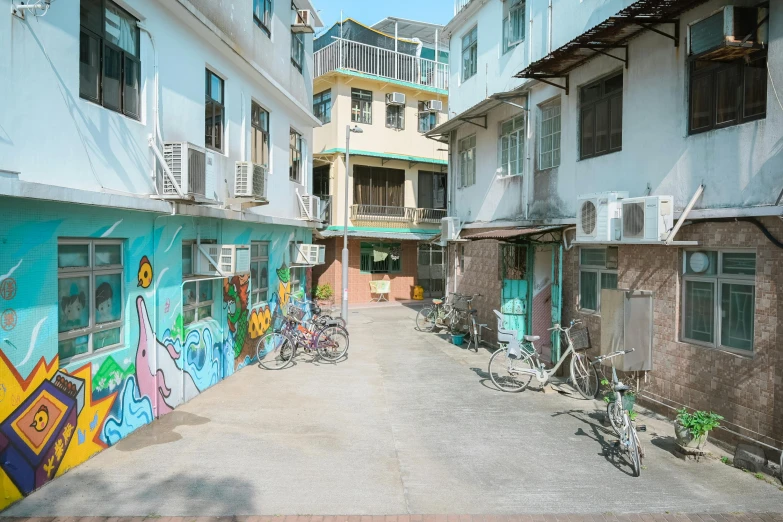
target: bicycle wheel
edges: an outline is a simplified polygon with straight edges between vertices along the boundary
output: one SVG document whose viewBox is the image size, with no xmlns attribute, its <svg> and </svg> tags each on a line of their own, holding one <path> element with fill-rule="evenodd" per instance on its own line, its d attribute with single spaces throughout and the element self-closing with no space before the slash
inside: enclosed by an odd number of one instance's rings
<svg viewBox="0 0 783 522">
<path fill-rule="evenodd" d="M 316 323 L 320 325 L 337 325 L 345 328 L 346 324 L 344 319 L 341 317 L 333 317 L 327 314 L 322 315 L 318 316 Z"/>
<path fill-rule="evenodd" d="M 489 360 L 488 370 L 491 380 L 499 390 L 507 392 L 521 392 L 528 386 L 533 376 L 532 373 L 520 373 L 524 370 L 528 371 L 533 370 L 532 358 L 528 356 L 521 359 L 515 359 L 508 357 L 508 352 L 507 347 L 496 351 Z"/>
<path fill-rule="evenodd" d="M 640 476 L 641 468 L 641 462 L 640 449 L 638 443 L 638 439 L 635 430 L 628 414 L 628 412 L 623 413 L 624 420 L 623 421 L 626 425 L 628 440 L 628 444 L 627 448 L 629 453 L 633 471 L 633 476 L 638 477 Z"/>
<path fill-rule="evenodd" d="M 289 337 L 279 332 L 269 332 L 258 341 L 256 353 L 259 364 L 264 368 L 270 370 L 279 370 L 284 368 L 290 364 L 294 354 L 294 343 Z"/>
<path fill-rule="evenodd" d="M 478 352 L 479 333 L 479 329 L 474 315 L 471 314 L 469 323 L 470 329 L 470 335 L 472 343 L 473 349 L 477 354 Z"/>
<path fill-rule="evenodd" d="M 596 369 L 594 365 L 590 364 L 586 354 L 581 354 L 574 352 L 571 359 L 570 368 L 572 383 L 579 393 L 586 399 L 593 399 L 597 395 L 598 389 L 599 381 Z"/>
<path fill-rule="evenodd" d="M 606 415 L 612 427 L 619 437 L 620 436 L 622 423 L 622 412 L 621 407 L 616 401 L 612 401 L 607 404 L 607 411 Z"/>
<path fill-rule="evenodd" d="M 323 328 L 317 334 L 314 342 L 320 356 L 324 359 L 330 361 L 336 361 L 343 357 L 347 351 L 349 346 L 349 341 L 348 332 L 343 327 L 334 325 Z"/>
<path fill-rule="evenodd" d="M 430 332 L 434 330 L 437 318 L 437 310 L 430 306 L 424 306 L 418 313 L 416 317 L 416 326 L 419 331 L 423 331 Z"/>
</svg>

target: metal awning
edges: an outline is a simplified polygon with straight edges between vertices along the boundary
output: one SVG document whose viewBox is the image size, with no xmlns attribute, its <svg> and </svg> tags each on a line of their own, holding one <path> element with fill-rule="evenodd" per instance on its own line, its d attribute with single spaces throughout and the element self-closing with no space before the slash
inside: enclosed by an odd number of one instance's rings
<svg viewBox="0 0 783 522">
<path fill-rule="evenodd" d="M 543 235 L 566 228 L 565 224 L 556 226 L 513 227 L 508 227 L 485 229 L 463 229 L 460 233 L 460 239 L 470 240 L 493 239 L 505 240 L 518 238 L 525 236 L 533 236 L 540 237 Z"/>
<path fill-rule="evenodd" d="M 348 237 L 353 238 L 361 238 L 385 240 L 402 240 L 425 241 L 430 241 L 435 235 L 439 234 L 439 230 L 433 230 L 432 233 L 402 231 L 398 232 L 348 229 Z M 334 238 L 343 236 L 343 231 L 341 227 L 339 230 L 333 229 L 322 230 L 313 232 L 314 236 L 318 239 Z"/>
<path fill-rule="evenodd" d="M 609 56 L 628 65 L 627 42 L 645 31 L 651 31 L 673 40 L 674 46 L 679 46 L 680 34 L 679 15 L 706 2 L 708 0 L 638 0 L 616 14 L 530 65 L 515 75 L 516 77 L 535 79 L 564 89 L 568 95 L 568 73 L 597 56 Z M 557 84 L 547 79 L 565 78 L 565 84 Z M 674 26 L 667 32 L 655 26 L 667 25 Z M 625 52 L 616 53 L 617 49 Z"/>
</svg>

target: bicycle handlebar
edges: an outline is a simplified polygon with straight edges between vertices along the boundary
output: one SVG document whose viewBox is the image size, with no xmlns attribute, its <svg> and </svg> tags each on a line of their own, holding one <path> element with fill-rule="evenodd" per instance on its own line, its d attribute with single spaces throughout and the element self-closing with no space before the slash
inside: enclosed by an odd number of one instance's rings
<svg viewBox="0 0 783 522">
<path fill-rule="evenodd" d="M 569 331 L 576 325 L 582 324 L 582 321 L 574 320 L 572 320 L 570 326 L 566 328 L 561 325 L 560 323 L 556 323 L 553 327 L 548 329 L 547 331 L 552 331 L 557 330 L 565 332 Z"/>
</svg>

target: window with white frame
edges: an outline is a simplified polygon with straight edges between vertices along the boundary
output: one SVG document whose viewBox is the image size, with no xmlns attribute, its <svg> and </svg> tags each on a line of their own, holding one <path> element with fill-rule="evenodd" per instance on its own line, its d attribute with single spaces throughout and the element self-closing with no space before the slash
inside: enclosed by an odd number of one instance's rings
<svg viewBox="0 0 783 522">
<path fill-rule="evenodd" d="M 500 124 L 499 155 L 500 166 L 503 176 L 521 175 L 523 172 L 525 152 L 524 154 L 525 142 L 525 119 L 523 113 L 517 116 Z"/>
<path fill-rule="evenodd" d="M 251 105 L 251 162 L 269 167 L 269 145 L 270 141 L 269 130 L 269 112 L 252 100 Z"/>
<path fill-rule="evenodd" d="M 601 289 L 616 289 L 618 278 L 617 270 L 618 264 L 618 247 L 596 248 L 587 248 L 581 247 L 580 252 L 579 298 L 579 307 L 581 311 L 600 312 Z"/>
<path fill-rule="evenodd" d="M 303 291 L 302 281 L 304 280 L 303 273 L 306 267 L 296 266 L 291 266 L 289 270 L 290 276 L 290 295 L 294 296 Z M 289 255 L 292 265 L 296 264 L 299 252 L 299 247 L 304 243 L 300 240 L 289 241 Z"/>
<path fill-rule="evenodd" d="M 752 251 L 714 250 L 685 251 L 683 258 L 683 316 L 682 337 L 683 341 L 747 353 L 753 352 L 755 304 L 756 253 Z"/>
<path fill-rule="evenodd" d="M 202 280 L 193 280 L 186 282 L 183 286 L 182 294 L 183 324 L 187 325 L 203 321 L 212 317 L 212 307 L 214 300 L 214 279 Z M 193 279 L 195 272 L 196 245 L 192 242 L 182 242 L 182 264 L 183 280 Z"/>
<path fill-rule="evenodd" d="M 356 123 L 367 124 L 372 124 L 372 91 L 362 89 L 352 88 L 351 91 L 351 121 Z"/>
<path fill-rule="evenodd" d="M 304 33 L 297 33 L 291 32 L 291 63 L 301 72 L 302 72 L 304 57 Z"/>
<path fill-rule="evenodd" d="M 539 170 L 547 169 L 559 166 L 560 162 L 561 122 L 561 102 L 559 97 L 557 99 L 540 106 L 539 156 Z"/>
<path fill-rule="evenodd" d="M 474 26 L 466 35 L 462 37 L 462 80 L 463 82 L 476 74 L 477 70 L 477 63 L 478 59 L 477 52 L 477 26 Z"/>
<path fill-rule="evenodd" d="M 425 133 L 431 130 L 437 126 L 437 112 L 430 110 L 428 102 L 420 101 L 418 103 L 418 131 L 421 133 Z"/>
<path fill-rule="evenodd" d="M 290 139 L 289 146 L 290 150 L 289 159 L 289 176 L 290 180 L 300 183 L 302 178 L 303 162 L 303 137 L 293 129 L 290 129 Z"/>
<path fill-rule="evenodd" d="M 386 104 L 386 127 L 387 127 L 399 130 L 404 130 L 405 124 L 405 106 L 390 104 Z"/>
<path fill-rule="evenodd" d="M 503 47 L 504 53 L 507 52 L 525 39 L 526 20 L 525 9 L 525 0 L 517 0 L 512 2 L 509 8 L 508 13 L 503 20 Z"/>
<path fill-rule="evenodd" d="M 61 239 L 58 243 L 57 261 L 58 265 L 58 352 L 61 362 L 76 356 L 95 352 L 122 344 L 123 304 L 123 242 L 119 240 L 97 240 Z M 151 269 L 142 265 L 142 270 Z"/>
<path fill-rule="evenodd" d="M 269 242 L 251 242 L 251 263 L 250 267 L 251 279 L 251 292 L 250 301 L 252 306 L 268 300 L 269 284 Z"/>
<path fill-rule="evenodd" d="M 458 145 L 459 164 L 460 176 L 460 187 L 466 187 L 475 184 L 476 176 L 476 161 L 475 157 L 476 151 L 476 134 L 459 140 Z"/>
</svg>

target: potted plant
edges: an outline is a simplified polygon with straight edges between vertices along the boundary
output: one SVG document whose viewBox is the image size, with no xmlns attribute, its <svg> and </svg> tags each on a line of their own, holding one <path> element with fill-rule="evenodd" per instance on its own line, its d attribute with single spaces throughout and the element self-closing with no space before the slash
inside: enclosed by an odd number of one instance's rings
<svg viewBox="0 0 783 522">
<path fill-rule="evenodd" d="M 725 418 L 713 412 L 697 411 L 693 413 L 689 413 L 685 407 L 677 411 L 677 416 L 675 422 L 675 434 L 677 443 L 681 448 L 700 450 L 706 442 L 709 431 L 720 425 L 719 422 Z"/>
<path fill-rule="evenodd" d="M 332 288 L 329 283 L 323 283 L 325 284 L 320 284 L 316 287 L 315 296 L 316 302 L 321 308 L 332 305 L 334 293 Z"/>
</svg>

